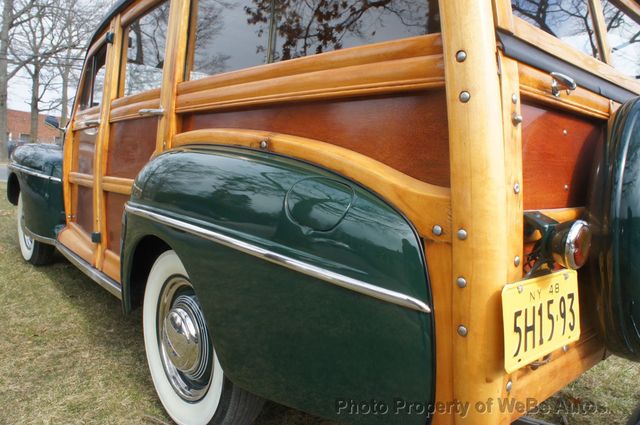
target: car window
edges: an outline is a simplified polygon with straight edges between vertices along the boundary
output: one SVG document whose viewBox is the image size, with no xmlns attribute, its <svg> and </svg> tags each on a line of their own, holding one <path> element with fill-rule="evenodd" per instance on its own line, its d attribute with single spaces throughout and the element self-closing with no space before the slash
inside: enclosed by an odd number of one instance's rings
<svg viewBox="0 0 640 425">
<path fill-rule="evenodd" d="M 440 32 L 440 25 L 437 0 L 390 0 L 372 3 L 355 0 L 310 0 L 303 2 L 296 0 L 241 0 L 231 3 L 222 3 L 218 0 L 198 0 L 192 11 L 192 26 L 196 33 L 192 34 L 190 68 L 188 78 L 192 80 L 217 73 L 349 47 L 430 33 Z"/>
<path fill-rule="evenodd" d="M 103 45 L 87 62 L 85 70 L 84 83 L 81 91 L 79 109 L 82 110 L 101 105 L 104 88 L 104 81 L 106 69 L 106 45 Z"/>
<path fill-rule="evenodd" d="M 136 20 L 125 29 L 125 43 L 127 43 L 127 55 L 123 94 L 127 96 L 153 89 L 161 86 L 164 61 L 169 12 L 169 3 L 165 1 Z"/>
<path fill-rule="evenodd" d="M 593 57 L 598 57 L 597 41 L 593 27 L 593 23 L 588 4 L 588 0 L 512 0 L 512 7 L 514 14 L 548 33 L 560 39 L 573 47 Z"/>
<path fill-rule="evenodd" d="M 637 79 L 640 78 L 640 23 L 633 19 L 619 8 L 612 1 L 604 0 L 603 7 L 608 34 L 610 47 L 612 51 L 612 56 L 613 66 L 625 74 Z"/>
</svg>

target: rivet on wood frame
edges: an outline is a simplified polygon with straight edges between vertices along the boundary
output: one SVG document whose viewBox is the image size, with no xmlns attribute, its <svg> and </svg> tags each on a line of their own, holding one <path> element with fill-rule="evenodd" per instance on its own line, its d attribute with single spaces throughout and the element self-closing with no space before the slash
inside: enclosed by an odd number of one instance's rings
<svg viewBox="0 0 640 425">
<path fill-rule="evenodd" d="M 456 283 L 459 288 L 464 288 L 467 286 L 467 282 L 465 278 L 461 276 L 457 278 Z"/>
<path fill-rule="evenodd" d="M 513 104 L 517 104 L 518 100 L 519 99 L 517 94 L 513 93 L 511 99 Z"/>
<path fill-rule="evenodd" d="M 512 121 L 513 125 L 517 126 L 523 122 L 523 116 L 520 114 L 514 113 L 512 116 Z"/>
<path fill-rule="evenodd" d="M 518 267 L 520 264 L 521 260 L 519 256 L 515 256 L 514 261 L 514 266 Z"/>
<path fill-rule="evenodd" d="M 260 149 L 266 150 L 268 147 L 268 141 L 266 140 L 261 140 L 260 143 Z"/>
<path fill-rule="evenodd" d="M 514 185 L 513 190 L 515 194 L 519 194 L 520 192 L 520 186 L 518 182 L 517 181 Z"/>
<path fill-rule="evenodd" d="M 441 236 L 443 232 L 443 230 L 441 226 L 436 224 L 436 225 L 433 226 L 432 231 L 435 236 Z"/>
<path fill-rule="evenodd" d="M 466 240 L 468 236 L 468 234 L 466 230 L 464 229 L 459 229 L 457 233 L 457 236 L 459 240 Z"/>
<path fill-rule="evenodd" d="M 459 96 L 459 100 L 464 103 L 470 102 L 469 101 L 471 97 L 470 93 L 467 91 L 462 91 Z"/>
<path fill-rule="evenodd" d="M 463 337 L 466 337 L 468 334 L 468 330 L 465 326 L 461 325 L 460 325 L 457 330 L 458 334 Z"/>
<path fill-rule="evenodd" d="M 457 62 L 463 62 L 465 61 L 467 57 L 467 53 L 463 50 L 459 50 L 456 54 L 456 58 Z"/>
</svg>

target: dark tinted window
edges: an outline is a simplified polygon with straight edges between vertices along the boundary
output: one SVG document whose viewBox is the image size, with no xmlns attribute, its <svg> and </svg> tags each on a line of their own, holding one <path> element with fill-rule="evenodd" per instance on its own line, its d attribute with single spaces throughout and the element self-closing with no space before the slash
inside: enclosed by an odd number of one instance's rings
<svg viewBox="0 0 640 425">
<path fill-rule="evenodd" d="M 131 95 L 152 89 L 160 87 L 162 83 L 162 79 L 169 12 L 169 3 L 165 2 L 143 15 L 126 28 L 125 35 L 125 42 L 128 43 L 126 71 L 124 86 L 124 95 Z"/>
<path fill-rule="evenodd" d="M 512 6 L 514 14 L 550 34 L 562 40 L 573 47 L 589 55 L 598 57 L 597 42 L 587 0 L 512 0 Z"/>
<path fill-rule="evenodd" d="M 606 27 L 607 26 L 609 42 L 612 52 L 613 66 L 625 74 L 636 78 L 640 78 L 640 24 L 608 0 L 604 0 L 603 3 Z"/>
<path fill-rule="evenodd" d="M 437 0 L 385 0 L 374 2 L 359 0 L 241 0 L 223 6 L 218 0 L 199 0 L 192 13 L 192 22 L 196 22 L 195 46 L 190 78 L 194 79 L 220 72 L 240 69 L 268 62 L 283 60 L 354 46 L 432 33 L 440 31 Z"/>
</svg>

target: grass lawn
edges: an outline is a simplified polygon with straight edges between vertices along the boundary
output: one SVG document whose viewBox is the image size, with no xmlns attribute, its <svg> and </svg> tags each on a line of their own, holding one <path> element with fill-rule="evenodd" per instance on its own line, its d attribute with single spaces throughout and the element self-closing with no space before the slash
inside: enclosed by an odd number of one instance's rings
<svg viewBox="0 0 640 425">
<path fill-rule="evenodd" d="M 143 344 L 140 310 L 127 317 L 122 314 L 119 302 L 62 258 L 50 266 L 35 269 L 22 260 L 17 243 L 14 218 L 15 208 L 6 201 L 4 184 L 0 184 L 0 320 L 2 324 L 0 343 L 0 424 L 136 424 L 171 423 L 155 395 L 147 367 Z M 611 412 L 605 416 L 599 415 L 566 416 L 546 415 L 545 419 L 558 423 L 580 424 L 623 423 L 640 397 L 640 366 L 617 358 L 610 358 L 596 367 L 547 403 L 549 407 L 561 403 L 579 403 L 590 401 L 606 406 Z M 268 402 L 255 425 L 328 425 L 335 424 Z"/>
</svg>

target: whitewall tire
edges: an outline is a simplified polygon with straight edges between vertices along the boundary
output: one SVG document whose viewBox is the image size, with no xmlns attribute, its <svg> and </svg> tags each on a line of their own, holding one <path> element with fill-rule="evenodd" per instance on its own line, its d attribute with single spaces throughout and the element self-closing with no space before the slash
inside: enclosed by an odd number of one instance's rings
<svg viewBox="0 0 640 425">
<path fill-rule="evenodd" d="M 38 241 L 32 238 L 25 229 L 24 216 L 24 209 L 22 198 L 22 194 L 19 194 L 16 216 L 17 222 L 17 231 L 19 244 L 21 253 L 24 260 L 36 266 L 45 265 L 51 262 L 55 250 L 54 246 Z"/>
<path fill-rule="evenodd" d="M 181 425 L 244 425 L 252 423 L 262 407 L 262 400 L 236 387 L 225 377 L 214 348 L 211 336 L 186 269 L 174 251 L 167 251 L 157 258 L 148 277 L 143 304 L 143 325 L 145 346 L 149 368 L 156 391 L 165 409 L 174 421 Z"/>
</svg>

